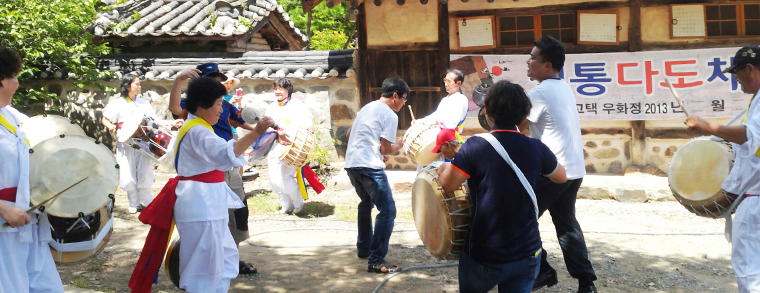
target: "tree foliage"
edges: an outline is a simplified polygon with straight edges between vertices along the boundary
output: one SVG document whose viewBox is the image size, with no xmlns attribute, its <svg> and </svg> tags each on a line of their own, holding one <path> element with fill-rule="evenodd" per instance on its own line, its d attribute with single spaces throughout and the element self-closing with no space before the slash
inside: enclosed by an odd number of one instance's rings
<svg viewBox="0 0 760 293">
<path fill-rule="evenodd" d="M 326 6 L 324 1 L 312 9 L 312 18 L 309 37 L 310 41 L 310 49 L 315 50 L 332 50 L 343 49 L 349 37 L 353 38 L 355 30 L 355 24 L 349 21 L 348 15 L 349 9 L 346 1 L 331 9 Z M 307 31 L 308 14 L 303 13 L 301 0 L 285 0 L 280 2 L 283 6 L 297 27 L 304 33 Z M 353 48 L 353 42 L 348 42 L 349 48 Z"/>
<path fill-rule="evenodd" d="M 19 77 L 20 86 L 14 98 L 13 104 L 42 100 L 56 97 L 45 89 L 34 89 L 28 83 L 34 75 L 49 68 L 58 69 L 65 74 L 73 73 L 76 85 L 81 88 L 94 83 L 102 88 L 106 88 L 94 82 L 110 72 L 102 72 L 96 68 L 95 56 L 107 53 L 108 49 L 104 44 L 94 45 L 91 34 L 84 30 L 95 19 L 96 13 L 95 4 L 98 0 L 0 0 L 0 46 L 15 50 L 23 58 L 23 67 Z"/>
</svg>

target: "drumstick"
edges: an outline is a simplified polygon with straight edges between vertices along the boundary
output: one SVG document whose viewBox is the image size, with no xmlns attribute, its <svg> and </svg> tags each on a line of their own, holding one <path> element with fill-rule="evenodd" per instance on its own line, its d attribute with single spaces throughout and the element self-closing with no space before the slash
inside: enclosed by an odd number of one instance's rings
<svg viewBox="0 0 760 293">
<path fill-rule="evenodd" d="M 688 119 L 689 115 L 690 116 L 687 110 L 684 106 L 677 93 L 675 89 L 667 78 L 665 78 L 665 81 L 673 95 L 677 101 L 679 105 Z"/>
<path fill-rule="evenodd" d="M 42 206 L 53 200 L 63 193 L 82 182 L 90 177 L 88 176 L 68 187 L 62 191 L 58 193 L 38 204 L 26 211 L 27 214 L 30 214 L 35 211 Z M 10 227 L 10 224 L 6 222 L 1 227 L 6 228 Z"/>
<path fill-rule="evenodd" d="M 409 108 L 412 121 L 415 121 L 416 120 L 413 113 L 411 105 L 408 105 L 408 109 Z"/>
</svg>

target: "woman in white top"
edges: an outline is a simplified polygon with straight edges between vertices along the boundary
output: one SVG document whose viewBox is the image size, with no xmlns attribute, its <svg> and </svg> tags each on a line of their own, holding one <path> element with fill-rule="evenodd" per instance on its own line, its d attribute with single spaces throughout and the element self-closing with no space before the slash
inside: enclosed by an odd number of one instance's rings
<svg viewBox="0 0 760 293">
<path fill-rule="evenodd" d="M 0 228 L 0 292 L 63 292 L 63 287 L 47 242 L 51 240 L 51 233 L 45 214 L 35 212 L 29 215 L 24 211 L 30 207 L 29 164 L 29 145 L 24 133 L 18 130 L 19 120 L 9 109 L 12 97 L 18 87 L 17 76 L 21 69 L 21 60 L 13 51 L 0 47 L 0 125 L 0 181 L 0 224 L 9 224 L 9 228 Z"/>
<path fill-rule="evenodd" d="M 120 178 L 119 187 L 126 191 L 129 202 L 129 212 L 133 214 L 150 203 L 153 198 L 151 191 L 151 187 L 154 181 L 153 162 L 135 147 L 130 147 L 117 141 L 115 156 L 120 167 Z M 102 124 L 113 134 L 120 130 L 123 122 L 137 115 L 149 118 L 162 125 L 180 127 L 182 120 L 168 121 L 157 121 L 155 112 L 149 101 L 145 100 L 140 96 L 141 90 L 140 80 L 136 75 L 129 73 L 122 78 L 118 88 L 120 96 L 111 100 L 105 108 L 103 112 Z M 147 142 L 142 141 L 134 144 L 145 150 L 150 150 Z"/>
</svg>

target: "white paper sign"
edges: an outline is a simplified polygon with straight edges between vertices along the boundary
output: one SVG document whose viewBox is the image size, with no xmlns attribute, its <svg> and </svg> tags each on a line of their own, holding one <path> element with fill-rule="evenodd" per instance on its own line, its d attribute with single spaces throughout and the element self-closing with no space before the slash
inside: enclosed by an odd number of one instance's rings
<svg viewBox="0 0 760 293">
<path fill-rule="evenodd" d="M 698 5 L 676 5 L 672 6 L 672 15 L 673 19 L 672 30 L 673 37 L 702 37 L 706 35 L 705 28 L 704 6 L 700 4 Z"/>
<path fill-rule="evenodd" d="M 458 19 L 458 23 L 459 41 L 460 47 L 494 46 L 494 42 L 492 22 L 492 18 L 475 18 L 473 19 Z"/>
<path fill-rule="evenodd" d="M 575 94 L 577 109 L 581 120 L 641 120 L 664 119 L 686 119 L 685 115 L 663 79 L 668 78 L 675 88 L 689 113 L 711 118 L 733 117 L 744 110 L 751 96 L 743 93 L 734 76 L 720 72 L 728 67 L 738 48 L 717 48 L 709 49 L 580 54 L 568 54 L 559 77 L 569 84 Z M 522 85 L 527 92 L 538 83 L 526 77 L 528 55 L 452 55 L 451 60 L 452 66 L 465 69 L 465 88 L 471 89 L 483 81 L 508 80 Z M 472 90 L 463 93 L 472 98 Z"/>
<path fill-rule="evenodd" d="M 617 43 L 617 14 L 584 13 L 580 13 L 579 16 L 580 25 L 579 30 L 579 42 L 592 42 Z"/>
</svg>

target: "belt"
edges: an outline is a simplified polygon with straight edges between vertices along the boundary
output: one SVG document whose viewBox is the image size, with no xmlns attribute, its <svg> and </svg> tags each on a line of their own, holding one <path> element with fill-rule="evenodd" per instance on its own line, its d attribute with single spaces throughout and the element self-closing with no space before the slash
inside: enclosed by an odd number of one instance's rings
<svg viewBox="0 0 760 293">
<path fill-rule="evenodd" d="M 201 182 L 206 183 L 217 183 L 225 181 L 225 173 L 221 171 L 217 170 L 212 170 L 212 171 L 205 173 L 192 176 L 188 177 L 180 176 L 176 176 L 177 180 L 181 181 L 185 181 L 185 180 Z"/>
<path fill-rule="evenodd" d="M 16 200 L 17 187 L 9 187 L 11 188 L 0 189 L 0 200 L 8 201 L 11 202 L 15 202 Z"/>
<path fill-rule="evenodd" d="M 743 197 L 746 198 L 756 196 L 757 196 L 759 195 L 751 194 L 744 194 Z"/>
</svg>

